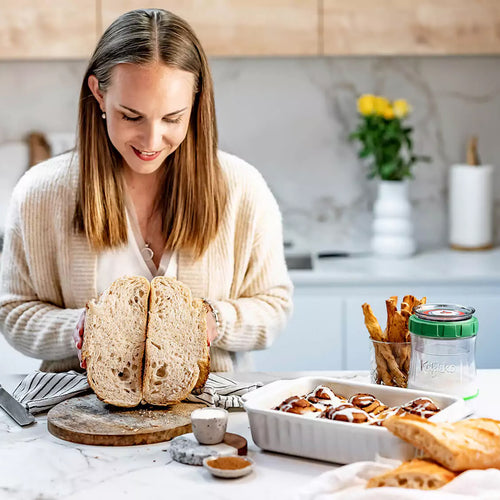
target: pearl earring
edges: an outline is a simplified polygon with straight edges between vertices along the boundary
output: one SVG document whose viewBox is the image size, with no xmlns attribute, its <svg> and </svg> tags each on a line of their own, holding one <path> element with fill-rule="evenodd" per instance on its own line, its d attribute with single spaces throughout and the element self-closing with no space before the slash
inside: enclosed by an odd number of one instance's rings
<svg viewBox="0 0 500 500">
<path fill-rule="evenodd" d="M 103 117 L 101 118 L 105 120 L 106 118 L 106 114 L 104 111 L 101 116 Z"/>
</svg>

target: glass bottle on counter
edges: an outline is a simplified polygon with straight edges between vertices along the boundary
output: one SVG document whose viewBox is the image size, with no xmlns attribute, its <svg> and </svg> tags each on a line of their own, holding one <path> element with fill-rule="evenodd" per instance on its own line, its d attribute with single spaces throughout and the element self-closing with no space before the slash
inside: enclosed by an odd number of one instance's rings
<svg viewBox="0 0 500 500">
<path fill-rule="evenodd" d="M 471 402 L 478 394 L 478 388 L 476 380 L 475 345 L 478 328 L 478 320 L 473 315 L 475 308 L 451 304 L 423 304 L 414 308 L 414 313 L 409 320 L 409 329 L 411 337 L 411 360 L 409 372 L 408 388 L 446 393 L 462 397 L 467 402 Z"/>
</svg>

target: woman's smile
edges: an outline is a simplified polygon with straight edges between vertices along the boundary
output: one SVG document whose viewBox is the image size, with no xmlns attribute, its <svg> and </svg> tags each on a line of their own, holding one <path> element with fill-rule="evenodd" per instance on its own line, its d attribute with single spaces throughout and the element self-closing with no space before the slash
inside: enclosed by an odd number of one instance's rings
<svg viewBox="0 0 500 500">
<path fill-rule="evenodd" d="M 133 146 L 131 146 L 134 152 L 138 158 L 144 161 L 151 161 L 157 158 L 161 153 L 161 151 L 152 151 L 154 152 L 140 150 L 136 148 Z"/>
</svg>

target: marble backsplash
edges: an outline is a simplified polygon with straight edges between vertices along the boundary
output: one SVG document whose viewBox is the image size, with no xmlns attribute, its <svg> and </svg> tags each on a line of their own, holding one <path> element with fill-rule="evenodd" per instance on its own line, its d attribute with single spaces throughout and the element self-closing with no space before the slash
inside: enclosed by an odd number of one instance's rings
<svg viewBox="0 0 500 500">
<path fill-rule="evenodd" d="M 500 167 L 500 57 L 473 56 L 469 57 L 299 58 L 211 59 L 215 87 L 221 148 L 245 159 L 257 167 L 267 180 L 281 207 L 286 239 L 292 241 L 297 249 L 331 250 L 340 249 L 358 250 L 368 248 L 376 182 L 366 179 L 366 169 L 357 157 L 355 146 L 346 139 L 357 123 L 356 98 L 360 93 L 379 93 L 391 98 L 407 98 L 415 110 L 408 121 L 415 129 L 415 151 L 432 157 L 432 163 L 416 165 L 410 191 L 414 212 L 415 231 L 419 249 L 436 248 L 447 244 L 447 180 L 449 165 L 465 161 L 465 147 L 468 137 L 474 134 L 479 137 L 479 150 L 482 161 Z M 60 132 L 75 130 L 79 87 L 86 64 L 82 61 L 63 61 L 51 62 L 0 62 L 0 143 L 23 140 L 29 131 Z M 500 179 L 498 175 L 495 180 L 495 223 L 500 223 Z M 10 168 L 8 162 L 0 158 L 0 181 Z M 495 230 L 496 242 L 500 242 L 500 231 Z"/>
</svg>

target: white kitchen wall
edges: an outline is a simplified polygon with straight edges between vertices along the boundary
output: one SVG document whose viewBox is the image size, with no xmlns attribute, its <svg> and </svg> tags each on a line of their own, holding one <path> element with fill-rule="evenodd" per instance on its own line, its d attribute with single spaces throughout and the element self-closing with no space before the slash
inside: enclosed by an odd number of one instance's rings
<svg viewBox="0 0 500 500">
<path fill-rule="evenodd" d="M 263 173 L 279 202 L 284 216 L 285 236 L 300 248 L 327 249 L 363 249 L 368 245 L 375 184 L 365 178 L 365 169 L 357 158 L 354 145 L 346 140 L 356 121 L 355 100 L 360 93 L 381 93 L 391 98 L 407 98 L 415 109 L 410 121 L 415 127 L 415 151 L 432 156 L 434 163 L 417 166 L 411 188 L 417 239 L 420 249 L 444 246 L 447 239 L 447 175 L 450 164 L 464 160 L 467 137 L 478 134 L 480 153 L 483 162 L 500 166 L 500 57 L 471 57 L 367 58 L 303 58 L 215 59 L 211 61 L 215 85 L 221 148 L 245 158 Z M 0 144 L 21 141 L 29 131 L 62 132 L 75 130 L 79 89 L 86 64 L 82 61 L 38 62 L 0 62 Z M 17 167 L 9 157 L 0 154 L 0 180 L 4 185 Z M 500 221 L 500 179 L 497 175 L 495 187 L 496 199 L 496 227 Z M 500 231 L 496 231 L 496 241 L 500 241 Z M 6 214 L 0 212 L 0 224 Z"/>
</svg>

